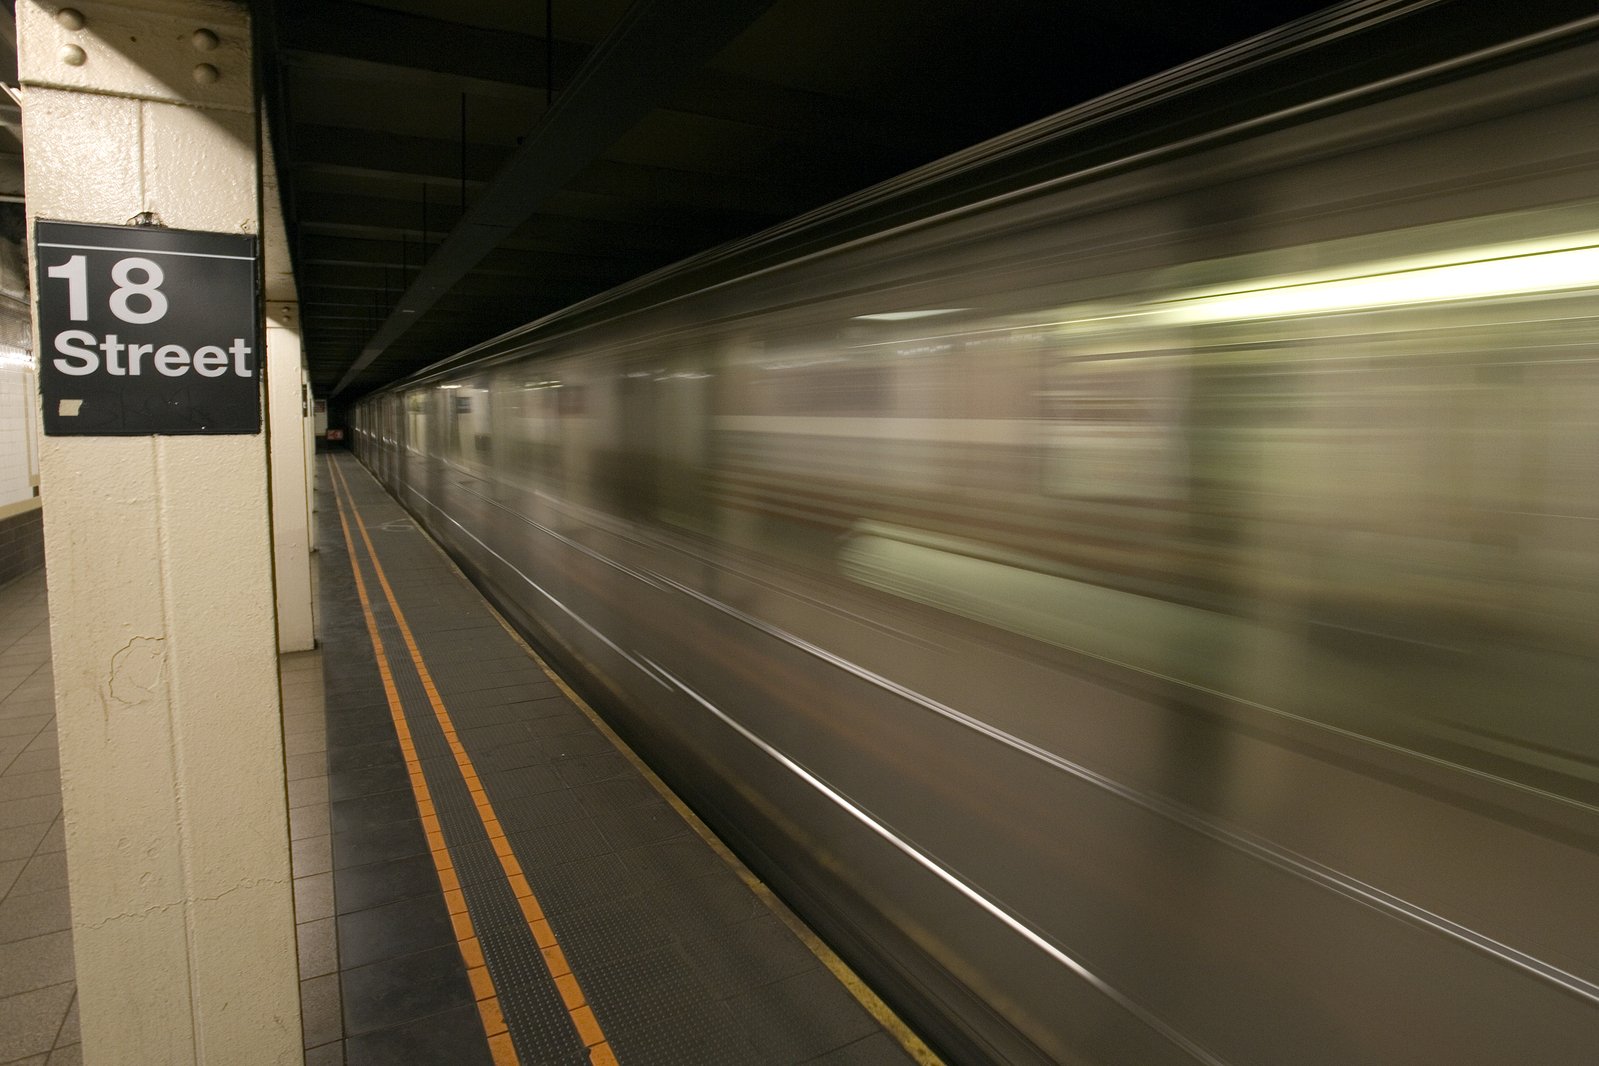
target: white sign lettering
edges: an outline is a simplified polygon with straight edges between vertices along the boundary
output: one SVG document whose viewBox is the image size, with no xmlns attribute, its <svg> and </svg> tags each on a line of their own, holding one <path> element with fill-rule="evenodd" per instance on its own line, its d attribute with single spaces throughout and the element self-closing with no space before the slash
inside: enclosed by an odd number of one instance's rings
<svg viewBox="0 0 1599 1066">
<path fill-rule="evenodd" d="M 65 330 L 55 336 L 53 348 L 67 358 L 55 358 L 52 365 L 62 373 L 74 376 L 94 374 L 104 366 L 105 372 L 113 376 L 141 376 L 146 365 L 144 358 L 154 352 L 153 364 L 156 372 L 171 377 L 184 376 L 191 368 L 202 377 L 219 377 L 230 372 L 239 377 L 250 378 L 252 373 L 248 359 L 252 351 L 243 338 L 234 338 L 226 349 L 213 345 L 201 346 L 192 354 L 182 345 L 168 344 L 156 349 L 155 345 L 134 343 L 124 345 L 114 333 L 99 339 L 87 330 Z"/>
</svg>

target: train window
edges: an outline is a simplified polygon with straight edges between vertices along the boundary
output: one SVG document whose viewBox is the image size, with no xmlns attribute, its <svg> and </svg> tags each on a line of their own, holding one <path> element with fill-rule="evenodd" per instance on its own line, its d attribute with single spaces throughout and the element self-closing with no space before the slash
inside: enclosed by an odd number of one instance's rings
<svg viewBox="0 0 1599 1066">
<path fill-rule="evenodd" d="M 559 394 L 566 388 L 566 383 L 553 373 L 536 364 L 506 367 L 499 375 L 491 399 L 495 402 L 496 462 L 506 477 L 522 482 L 550 483 L 558 478 L 561 465 L 561 435 L 557 410 Z"/>
<path fill-rule="evenodd" d="M 882 411 L 890 392 L 888 368 L 873 361 L 857 358 L 853 360 L 840 358 L 836 360 L 820 360 L 783 365 L 773 374 L 764 379 L 769 410 L 775 413 L 797 415 L 873 414 Z"/>
<path fill-rule="evenodd" d="M 1071 357 L 1057 361 L 1049 370 L 1041 397 L 1045 447 L 1042 477 L 1046 494 L 1079 498 L 1166 499 L 1180 496 L 1183 371 L 1181 359 L 1165 353 L 1119 354 L 1107 358 Z"/>
</svg>

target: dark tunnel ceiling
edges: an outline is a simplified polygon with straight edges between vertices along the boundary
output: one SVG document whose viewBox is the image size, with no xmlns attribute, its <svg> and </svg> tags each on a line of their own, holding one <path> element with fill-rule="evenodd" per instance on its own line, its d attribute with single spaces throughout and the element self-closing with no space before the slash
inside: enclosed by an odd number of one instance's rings
<svg viewBox="0 0 1599 1066">
<path fill-rule="evenodd" d="M 1323 7 L 1326 0 L 1095 0 L 553 0 L 553 11 L 540 0 L 276 0 L 256 5 L 266 55 L 267 91 L 313 391 L 345 401 L 513 327 L 711 246 L 747 234 L 961 148 Z"/>
</svg>

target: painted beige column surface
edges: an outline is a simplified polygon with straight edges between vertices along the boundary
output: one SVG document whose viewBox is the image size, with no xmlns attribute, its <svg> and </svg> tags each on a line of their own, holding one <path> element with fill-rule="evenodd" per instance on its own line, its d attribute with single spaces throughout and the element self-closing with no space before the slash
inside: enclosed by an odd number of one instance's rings
<svg viewBox="0 0 1599 1066">
<path fill-rule="evenodd" d="M 300 1028 L 277 668 L 266 433 L 228 436 L 46 437 L 40 456 L 70 892 L 85 1060 L 92 1066 L 300 1062 Z M 228 2 L 55 3 L 21 0 L 17 4 L 29 217 L 120 225 L 147 211 L 168 228 L 259 233 L 256 111 L 246 5 Z"/>
</svg>

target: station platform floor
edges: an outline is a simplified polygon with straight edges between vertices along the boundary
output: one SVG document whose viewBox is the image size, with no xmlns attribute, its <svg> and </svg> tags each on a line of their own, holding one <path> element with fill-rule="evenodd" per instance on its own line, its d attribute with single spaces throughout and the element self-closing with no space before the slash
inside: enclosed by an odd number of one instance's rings
<svg viewBox="0 0 1599 1066">
<path fill-rule="evenodd" d="M 0 1063 L 28 1066 L 74 1066 L 82 1062 L 77 1010 L 57 746 L 44 570 L 36 570 L 0 586 Z"/>
<path fill-rule="evenodd" d="M 476 591 L 353 457 L 335 452 L 318 458 L 318 651 L 283 658 L 285 729 L 307 1064 L 595 1063 L 871 1066 L 937 1061 L 743 868 L 496 616 Z"/>
</svg>

